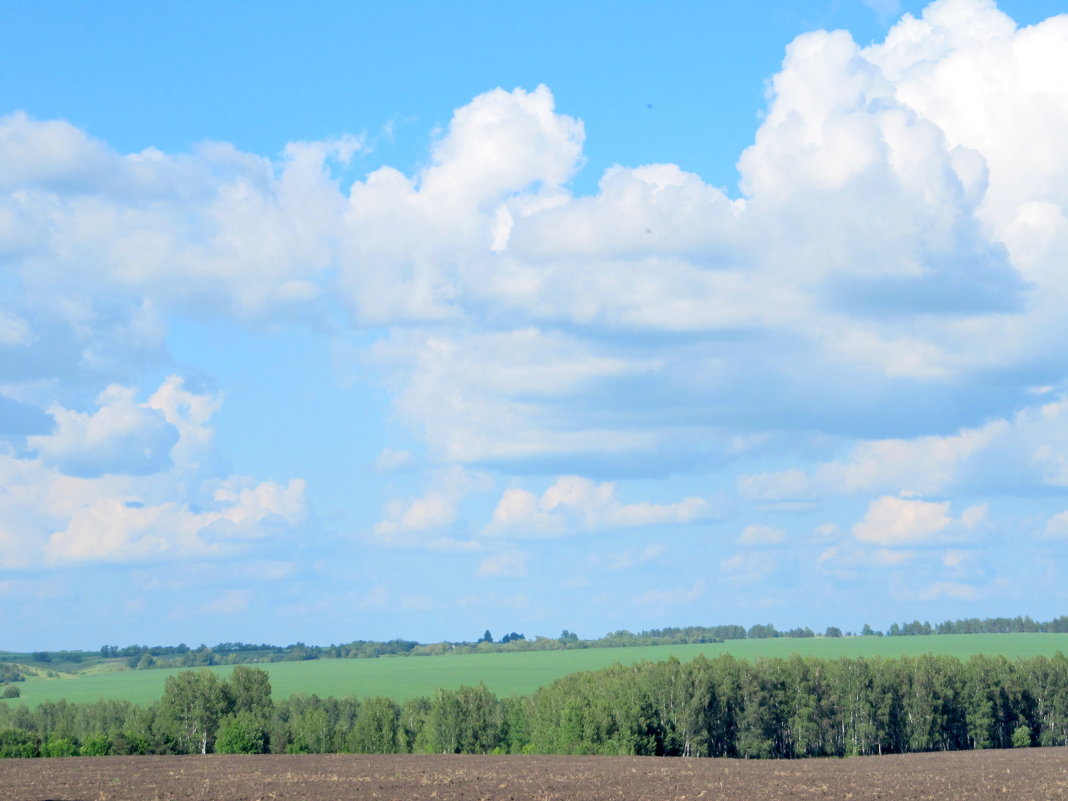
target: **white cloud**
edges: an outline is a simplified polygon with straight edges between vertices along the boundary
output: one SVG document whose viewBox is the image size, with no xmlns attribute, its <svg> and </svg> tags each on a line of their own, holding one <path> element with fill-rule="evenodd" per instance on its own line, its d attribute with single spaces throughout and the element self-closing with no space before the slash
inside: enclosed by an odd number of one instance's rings
<svg viewBox="0 0 1068 801">
<path fill-rule="evenodd" d="M 958 550 L 947 550 L 942 556 L 942 562 L 945 567 L 952 568 L 960 568 L 968 559 L 968 553 Z"/>
<path fill-rule="evenodd" d="M 23 344 L 30 338 L 30 325 L 22 318 L 14 314 L 6 312 L 0 309 L 0 345 L 16 345 Z"/>
<path fill-rule="evenodd" d="M 374 346 L 372 355 L 397 384 L 395 402 L 400 413 L 422 432 L 431 448 L 447 461 L 503 463 L 550 459 L 588 452 L 612 455 L 651 448 L 655 439 L 647 433 L 616 430 L 609 426 L 589 425 L 582 413 L 570 417 L 559 408 L 589 393 L 601 382 L 626 381 L 644 376 L 658 369 L 653 358 L 630 362 L 623 358 L 599 354 L 589 345 L 564 334 L 527 328 L 508 332 L 448 335 L 411 332 L 394 336 Z"/>
<path fill-rule="evenodd" d="M 793 469 L 740 476 L 738 490 L 747 498 L 766 501 L 788 498 L 814 498 L 879 491 L 932 494 L 964 489 L 989 493 L 1014 492 L 1022 488 L 1068 487 L 1068 460 L 1062 455 L 1068 447 L 1068 402 L 1062 396 L 1043 404 L 1021 409 L 1010 417 L 991 420 L 976 428 L 963 428 L 951 435 L 876 440 L 856 443 L 843 459 L 823 463 L 810 470 Z"/>
<path fill-rule="evenodd" d="M 487 557 L 478 565 L 477 575 L 485 577 L 495 577 L 520 578 L 526 575 L 530 555 L 522 552 L 504 552 Z"/>
<path fill-rule="evenodd" d="M 333 164 L 347 164 L 362 143 L 347 136 L 334 141 L 294 143 L 275 161 L 212 142 L 183 155 L 152 150 L 124 155 L 68 122 L 30 120 L 24 113 L 0 118 L 0 257 L 7 277 L 0 291 L 0 390 L 4 398 L 54 414 L 57 430 L 0 451 L 0 565 L 36 566 L 51 560 L 149 560 L 215 556 L 255 547 L 304 513 L 304 484 L 227 477 L 217 466 L 209 427 L 222 396 L 194 392 L 169 378 L 144 404 L 129 389 L 167 360 L 164 342 L 169 315 L 190 312 L 266 324 L 382 329 L 369 355 L 360 353 L 383 373 L 399 419 L 424 439 L 430 460 L 517 475 L 579 473 L 595 477 L 711 472 L 744 457 L 748 466 L 770 456 L 787 469 L 743 477 L 737 486 L 746 501 L 798 501 L 847 495 L 880 496 L 825 561 L 828 569 L 906 568 L 925 557 L 920 545 L 973 536 L 985 525 L 982 505 L 950 515 L 950 503 L 927 501 L 966 489 L 1006 493 L 1068 486 L 1068 406 L 1060 397 L 1066 336 L 1064 254 L 1068 252 L 1068 23 L 1062 17 L 1020 30 L 989 1 L 939 0 L 920 19 L 905 16 L 883 42 L 864 49 L 843 32 L 812 32 L 793 41 L 772 84 L 761 127 L 739 161 L 741 196 L 712 186 L 673 164 L 615 166 L 589 197 L 577 197 L 567 187 L 582 162 L 582 122 L 557 111 L 549 89 L 486 92 L 460 108 L 433 146 L 426 167 L 411 175 L 386 166 L 349 185 L 334 177 Z M 516 485 L 503 493 L 483 534 L 521 537 L 688 523 L 711 515 L 702 497 L 672 503 L 624 503 L 613 484 L 566 474 L 540 495 Z M 479 542 L 454 535 L 470 488 L 434 478 L 424 492 L 394 499 L 370 540 L 451 551 L 478 551 Z M 720 564 L 735 581 L 761 581 L 779 568 L 770 555 L 739 553 Z M 379 467 L 396 470 L 406 460 L 402 450 L 380 453 Z M 1046 523 L 1047 536 L 1062 536 L 1068 523 L 1055 516 Z M 742 542 L 779 536 L 757 528 L 742 533 Z M 98 409 L 71 400 L 99 396 Z"/>
<path fill-rule="evenodd" d="M 477 550 L 480 546 L 475 542 L 441 535 L 440 531 L 454 522 L 458 508 L 465 497 L 473 491 L 487 489 L 487 475 L 459 467 L 441 469 L 432 475 L 429 488 L 420 496 L 404 500 L 394 499 L 387 504 L 384 517 L 371 531 L 371 540 L 377 544 L 401 547 L 419 546 L 442 551 L 462 551 Z"/>
<path fill-rule="evenodd" d="M 45 465 L 56 468 L 69 475 L 90 478 L 108 473 L 149 474 L 165 469 L 171 465 L 170 450 L 178 441 L 178 433 L 159 411 L 148 404 L 136 404 L 134 388 L 111 385 L 97 398 L 98 410 L 92 413 L 76 412 L 54 405 L 47 410 L 56 422 L 56 430 L 49 435 L 28 437 L 27 442 Z"/>
<path fill-rule="evenodd" d="M 853 536 L 861 542 L 893 548 L 908 545 L 933 543 L 952 535 L 975 529 L 983 520 L 987 511 L 986 504 L 966 508 L 958 521 L 949 516 L 950 502 L 934 502 L 889 496 L 884 496 L 871 502 L 863 519 L 852 527 Z"/>
<path fill-rule="evenodd" d="M 814 531 L 815 535 L 822 538 L 827 538 L 836 535 L 838 532 L 838 528 L 835 524 L 828 522 L 818 525 Z"/>
<path fill-rule="evenodd" d="M 408 502 L 392 502 L 387 508 L 387 518 L 375 526 L 374 533 L 378 535 L 388 535 L 407 532 L 420 531 L 442 527 L 452 522 L 455 517 L 456 500 L 444 493 L 432 492 Z"/>
<path fill-rule="evenodd" d="M 207 422 L 220 400 L 187 391 L 179 378 L 172 376 L 143 404 L 133 403 L 134 391 L 114 386 L 101 396 L 101 408 L 92 414 L 53 409 L 60 424 L 52 437 L 33 438 L 41 455 L 37 458 L 0 453 L 0 543 L 0 565 L 11 568 L 38 566 L 49 563 L 97 561 L 165 561 L 226 556 L 250 549 L 254 542 L 286 533 L 302 521 L 305 513 L 304 481 L 294 478 L 284 485 L 237 476 L 217 477 Z M 151 471 L 128 469 L 145 463 L 137 449 L 153 439 L 142 434 L 145 429 L 178 432 L 168 460 Z"/>
<path fill-rule="evenodd" d="M 490 535 L 508 534 L 514 536 L 557 536 L 574 533 L 653 525 L 673 525 L 690 523 L 710 516 L 710 504 L 702 498 L 691 497 L 674 504 L 654 504 L 646 502 L 624 504 L 617 499 L 615 485 L 609 482 L 595 482 L 582 476 L 560 476 L 540 497 L 522 488 L 510 488 L 503 493 L 485 530 Z"/>
<path fill-rule="evenodd" d="M 1051 516 L 1046 523 L 1042 535 L 1046 538 L 1063 538 L 1068 537 L 1068 511 L 1064 511 Z"/>
<path fill-rule="evenodd" d="M 947 529 L 953 521 L 948 515 L 950 502 L 930 502 L 885 496 L 871 503 L 863 520 L 853 526 L 852 531 L 855 537 L 862 542 L 888 546 L 903 545 L 927 542 Z"/>
<path fill-rule="evenodd" d="M 294 478 L 286 488 L 268 481 L 240 489 L 225 485 L 216 490 L 211 511 L 194 511 L 189 504 L 166 502 L 152 506 L 138 500 L 101 497 L 76 510 L 65 526 L 49 536 L 45 552 L 52 562 L 164 560 L 225 555 L 234 552 L 242 541 L 263 539 L 270 531 L 269 522 L 278 521 L 288 526 L 300 522 L 304 512 L 304 481 Z"/>
<path fill-rule="evenodd" d="M 390 448 L 387 447 L 382 450 L 376 460 L 375 465 L 375 469 L 381 472 L 390 472 L 400 470 L 410 465 L 412 460 L 412 453 L 409 451 Z"/>
<path fill-rule="evenodd" d="M 780 528 L 776 528 L 758 524 L 752 524 L 745 527 L 737 541 L 739 544 L 754 545 L 767 545 L 781 543 L 785 537 L 785 530 Z"/>
<path fill-rule="evenodd" d="M 0 250 L 14 255 L 18 295 L 1 299 L 3 338 L 19 348 L 55 344 L 61 334 L 42 325 L 46 309 L 62 309 L 63 336 L 76 354 L 102 326 L 83 322 L 106 315 L 117 330 L 181 308 L 242 319 L 295 319 L 321 326 L 324 309 L 343 303 L 354 326 L 392 326 L 389 338 L 374 348 L 374 361 L 386 371 L 400 417 L 424 435 L 432 457 L 449 462 L 557 472 L 581 458 L 604 474 L 644 470 L 653 475 L 734 457 L 731 443 L 775 428 L 887 441 L 886 416 L 869 414 L 873 398 L 895 397 L 901 438 L 946 431 L 946 419 L 932 422 L 929 410 L 969 402 L 973 420 L 1005 417 L 1013 398 L 983 391 L 984 375 L 1020 363 L 1055 368 L 1067 330 L 1060 267 L 1068 236 L 1068 92 L 1064 85 L 1066 26 L 1057 18 L 1023 30 L 982 0 L 939 0 L 918 20 L 905 16 L 880 44 L 862 49 L 844 32 L 804 34 L 789 46 L 754 143 L 739 158 L 743 197 L 734 197 L 669 163 L 613 167 L 591 197 L 572 196 L 566 184 L 582 163 L 583 125 L 557 110 L 549 88 L 486 91 L 458 109 L 432 147 L 426 168 L 410 176 L 386 166 L 347 186 L 331 176 L 330 163 L 346 164 L 363 145 L 353 138 L 291 144 L 277 163 L 216 142 L 186 154 L 120 154 L 68 123 L 14 115 L 0 119 L 0 157 L 8 191 L 0 199 Z M 123 352 L 116 342 L 160 342 L 115 334 L 91 350 L 97 355 Z M 930 487 L 946 479 L 934 468 L 916 477 Z"/>
</svg>

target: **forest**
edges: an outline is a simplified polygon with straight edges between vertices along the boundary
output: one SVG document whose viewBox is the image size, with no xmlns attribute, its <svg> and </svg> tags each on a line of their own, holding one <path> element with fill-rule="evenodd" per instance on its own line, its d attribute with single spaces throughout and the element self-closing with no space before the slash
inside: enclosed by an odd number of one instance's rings
<svg viewBox="0 0 1068 801">
<path fill-rule="evenodd" d="M 0 701 L 0 756 L 19 757 L 121 754 L 231 753 L 519 753 L 645 755 L 707 757 L 790 758 L 1061 745 L 1068 745 L 1068 657 L 1010 659 L 977 655 L 965 661 L 945 656 L 827 660 L 799 657 L 745 661 L 728 655 L 683 662 L 674 659 L 572 674 L 525 696 L 499 698 L 482 685 L 443 690 L 399 704 L 388 698 L 325 698 L 300 694 L 274 702 L 266 671 L 238 665 L 227 680 L 208 670 L 184 671 L 168 677 L 161 700 L 144 708 L 116 700 L 79 704 L 46 701 L 35 708 Z"/>
</svg>

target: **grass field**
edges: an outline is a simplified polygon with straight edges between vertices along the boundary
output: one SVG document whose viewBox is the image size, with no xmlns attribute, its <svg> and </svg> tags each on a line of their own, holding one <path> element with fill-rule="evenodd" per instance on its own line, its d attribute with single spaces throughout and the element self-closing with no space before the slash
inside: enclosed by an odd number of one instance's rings
<svg viewBox="0 0 1068 801">
<path fill-rule="evenodd" d="M 702 653 L 711 658 L 728 652 L 739 658 L 787 657 L 794 653 L 825 658 L 918 655 L 930 652 L 964 658 L 976 654 L 1003 655 L 1010 658 L 1068 653 L 1068 634 L 975 634 L 888 637 L 740 640 L 714 644 L 612 648 L 508 653 L 287 662 L 253 665 L 269 671 L 275 698 L 284 698 L 299 692 L 324 696 L 388 696 L 400 701 L 420 695 L 430 696 L 437 687 L 452 688 L 481 681 L 500 696 L 528 693 L 558 678 L 574 672 L 602 668 L 612 664 L 664 660 L 674 656 L 685 662 Z M 69 678 L 32 678 L 18 684 L 23 697 L 0 702 L 36 705 L 43 701 L 65 698 L 72 703 L 117 698 L 144 705 L 160 698 L 166 677 L 177 670 L 143 670 L 79 675 Z M 231 666 L 211 669 L 228 676 Z"/>
</svg>

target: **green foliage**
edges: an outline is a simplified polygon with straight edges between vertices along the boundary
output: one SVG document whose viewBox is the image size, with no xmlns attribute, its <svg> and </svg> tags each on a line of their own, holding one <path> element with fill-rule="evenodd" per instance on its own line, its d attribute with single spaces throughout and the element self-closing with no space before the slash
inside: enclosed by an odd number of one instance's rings
<svg viewBox="0 0 1068 801">
<path fill-rule="evenodd" d="M 422 750 L 434 753 L 460 753 L 479 754 L 490 753 L 498 744 L 503 715 L 499 700 L 482 683 L 475 687 L 463 686 L 455 690 L 437 689 L 431 702 L 423 730 L 417 738 L 417 745 Z"/>
<path fill-rule="evenodd" d="M 1032 737 L 1032 733 L 1029 727 L 1025 724 L 1021 724 L 1013 731 L 1011 743 L 1013 748 L 1022 748 L 1031 747 L 1033 741 Z"/>
<path fill-rule="evenodd" d="M 264 722 L 269 717 L 272 706 L 270 677 L 266 671 L 238 665 L 233 670 L 227 683 L 232 708 L 237 713 L 247 713 L 257 720 Z"/>
<path fill-rule="evenodd" d="M 71 739 L 63 737 L 57 738 L 50 738 L 41 744 L 40 749 L 40 756 L 45 757 L 69 757 L 76 756 L 79 751 L 78 744 Z"/>
<path fill-rule="evenodd" d="M 779 633 L 772 624 L 760 625 L 762 624 L 754 624 L 747 632 L 748 639 L 762 639 L 778 637 Z"/>
<path fill-rule="evenodd" d="M 144 734 L 131 730 L 121 730 L 114 734 L 110 742 L 110 753 L 117 755 L 142 755 L 150 753 L 150 739 Z"/>
<path fill-rule="evenodd" d="M 181 753 L 207 753 L 214 740 L 220 718 L 228 711 L 229 701 L 225 688 L 216 673 L 206 670 L 197 672 L 184 671 L 167 678 L 160 704 L 160 713 L 168 732 L 176 741 Z"/>
<path fill-rule="evenodd" d="M 349 750 L 373 752 L 622 754 L 701 757 L 792 758 L 1068 744 L 1068 659 L 1063 655 L 1011 661 L 1002 657 L 976 656 L 964 661 L 948 656 L 828 660 L 806 657 L 743 660 L 723 654 L 682 663 L 679 659 L 614 666 L 562 677 L 528 696 L 500 699 L 483 684 L 436 690 L 432 697 L 411 699 L 401 706 L 388 697 L 338 699 L 299 694 L 271 704 L 269 681 L 252 668 L 221 681 L 212 671 L 184 672 L 170 678 L 161 702 L 142 709 L 126 702 L 102 701 L 79 705 L 63 701 L 41 703 L 37 708 L 0 706 L 0 755 L 17 756 L 130 753 L 264 752 L 321 753 Z"/>
<path fill-rule="evenodd" d="M 38 740 L 30 732 L 20 729 L 12 728 L 0 729 L 0 758 L 30 758 L 38 756 Z"/>
<path fill-rule="evenodd" d="M 111 751 L 111 743 L 108 737 L 102 734 L 93 734 L 85 738 L 78 753 L 83 756 L 107 756 Z"/>
<path fill-rule="evenodd" d="M 0 698 L 7 699 L 16 698 L 20 697 L 20 691 L 19 687 L 13 684 L 8 684 L 4 686 L 2 693 L 0 693 Z"/>
<path fill-rule="evenodd" d="M 215 752 L 223 754 L 261 754 L 267 751 L 267 734 L 259 717 L 248 711 L 241 711 L 233 715 L 228 716 L 221 722 L 215 742 Z"/>
<path fill-rule="evenodd" d="M 418 735 L 424 730 L 431 706 L 429 699 L 422 697 L 416 697 L 406 701 L 401 708 L 399 718 L 398 747 L 401 752 L 415 752 Z"/>
<path fill-rule="evenodd" d="M 272 707 L 270 680 L 263 670 L 237 666 L 227 682 L 220 680 L 218 674 L 206 669 L 197 672 L 183 671 L 167 678 L 159 708 L 157 731 L 173 741 L 180 753 L 207 753 L 213 748 L 221 721 L 228 716 L 228 747 L 252 747 L 248 742 L 259 740 L 258 751 L 231 751 L 231 753 L 262 753 L 266 746 L 264 738 Z"/>
<path fill-rule="evenodd" d="M 385 754 L 398 752 L 403 738 L 400 726 L 400 709 L 391 699 L 383 697 L 366 698 L 361 705 L 351 733 L 348 739 L 348 750 L 357 753 Z"/>
</svg>

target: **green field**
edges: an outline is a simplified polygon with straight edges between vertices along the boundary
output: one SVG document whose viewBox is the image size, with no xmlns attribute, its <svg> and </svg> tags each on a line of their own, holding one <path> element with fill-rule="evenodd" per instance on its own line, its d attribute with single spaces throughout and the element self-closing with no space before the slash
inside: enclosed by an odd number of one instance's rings
<svg viewBox="0 0 1068 801">
<path fill-rule="evenodd" d="M 1011 658 L 1068 653 L 1068 634 L 973 634 L 888 637 L 738 640 L 715 644 L 588 649 L 416 657 L 384 657 L 375 659 L 319 660 L 252 665 L 269 671 L 275 698 L 284 698 L 299 692 L 324 696 L 388 696 L 400 701 L 416 696 L 430 696 L 437 687 L 452 688 L 481 681 L 500 696 L 528 693 L 566 674 L 605 667 L 617 663 L 664 660 L 674 656 L 685 662 L 700 654 L 712 657 L 729 652 L 738 658 L 787 657 L 794 653 L 825 658 L 918 655 L 930 652 L 964 658 L 976 654 L 1001 655 Z M 32 678 L 18 684 L 23 696 L 0 703 L 26 703 L 33 706 L 45 700 L 92 701 L 102 698 L 120 698 L 144 705 L 160 698 L 166 678 L 177 670 L 144 670 L 75 675 L 69 678 Z M 210 668 L 226 676 L 232 667 Z"/>
</svg>

